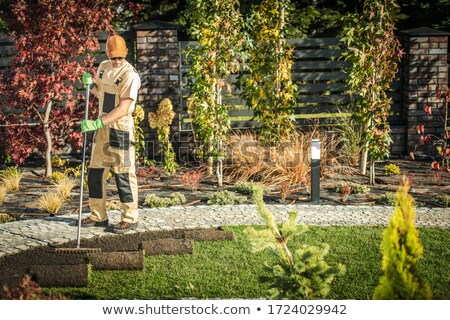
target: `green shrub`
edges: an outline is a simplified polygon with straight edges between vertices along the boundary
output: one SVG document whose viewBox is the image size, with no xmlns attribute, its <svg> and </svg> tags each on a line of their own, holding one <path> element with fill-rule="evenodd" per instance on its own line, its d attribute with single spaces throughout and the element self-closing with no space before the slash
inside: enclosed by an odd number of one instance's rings
<svg viewBox="0 0 450 320">
<path fill-rule="evenodd" d="M 390 163 L 384 167 L 385 174 L 389 176 L 394 175 L 399 175 L 400 173 L 400 167 L 394 164 Z"/>
<path fill-rule="evenodd" d="M 239 204 L 243 203 L 246 199 L 246 197 L 244 196 L 240 196 L 235 193 L 230 191 L 224 190 L 225 191 L 221 191 L 217 192 L 210 196 L 207 203 L 213 205 L 228 205 Z"/>
<path fill-rule="evenodd" d="M 259 183 L 251 181 L 240 181 L 236 183 L 235 182 L 234 188 L 235 186 L 236 191 L 242 194 L 247 195 L 252 195 L 253 193 L 253 188 L 257 186 L 260 187 L 264 188 L 265 191 L 266 189 L 266 187 Z"/>
<path fill-rule="evenodd" d="M 391 218 L 388 226 L 383 233 L 383 238 L 381 248 L 383 254 L 382 265 L 383 275 L 380 279 L 379 284 L 376 288 L 374 294 L 374 299 L 391 300 L 431 299 L 432 295 L 430 287 L 418 274 L 418 262 L 423 253 L 423 248 L 420 242 L 418 232 L 414 225 L 415 217 L 415 210 L 412 198 L 408 193 L 409 190 L 408 181 L 404 178 L 403 183 L 396 195 L 395 206 L 395 210 Z"/>
<path fill-rule="evenodd" d="M 367 186 L 352 182 L 347 182 L 341 181 L 343 182 L 339 182 L 338 186 L 336 188 L 335 192 L 339 193 L 343 193 L 346 188 L 350 188 L 351 192 L 349 193 L 360 194 L 366 194 L 370 192 L 370 188 Z"/>
<path fill-rule="evenodd" d="M 395 205 L 395 201 L 396 193 L 394 192 L 387 192 L 381 196 L 380 201 L 381 204 L 386 205 L 392 206 Z"/>
<path fill-rule="evenodd" d="M 385 205 L 394 206 L 395 204 L 396 194 L 397 193 L 388 191 L 383 195 L 381 196 L 380 200 L 380 204 Z M 414 205 L 415 203 L 415 199 L 413 198 L 411 198 L 413 202 Z"/>
<path fill-rule="evenodd" d="M 57 184 L 62 180 L 66 178 L 66 174 L 64 173 L 55 171 L 54 173 L 53 171 L 51 178 L 54 183 Z"/>
<path fill-rule="evenodd" d="M 288 244 L 290 240 L 307 232 L 308 228 L 304 223 L 298 224 L 296 222 L 298 214 L 296 211 L 289 212 L 289 217 L 287 221 L 282 224 L 277 225 L 271 212 L 267 209 L 263 200 L 263 190 L 260 188 L 254 188 L 253 198 L 261 217 L 265 220 L 267 228 L 258 230 L 252 227 L 247 228 L 246 231 L 252 245 L 254 251 L 260 251 L 269 249 L 275 253 L 279 261 L 272 266 L 267 265 L 268 274 L 260 279 L 269 286 L 270 298 L 279 299 L 320 299 L 326 297 L 330 291 L 330 285 L 336 276 L 342 275 L 345 271 L 345 266 L 338 264 L 331 266 L 324 260 L 329 251 L 329 244 L 323 243 L 320 247 L 303 244 L 293 252 L 289 248 Z"/>
<path fill-rule="evenodd" d="M 438 203 L 444 206 L 449 207 L 450 207 L 450 196 L 448 195 L 443 195 L 445 196 L 439 195 L 441 196 L 437 196 L 437 203 Z"/>
<path fill-rule="evenodd" d="M 186 203 L 186 199 L 184 195 L 180 193 L 176 192 L 171 194 L 170 193 L 169 197 L 160 197 L 154 194 L 147 194 L 145 197 L 144 202 L 144 206 L 146 206 L 152 208 L 157 208 L 173 206 L 180 205 Z"/>
</svg>

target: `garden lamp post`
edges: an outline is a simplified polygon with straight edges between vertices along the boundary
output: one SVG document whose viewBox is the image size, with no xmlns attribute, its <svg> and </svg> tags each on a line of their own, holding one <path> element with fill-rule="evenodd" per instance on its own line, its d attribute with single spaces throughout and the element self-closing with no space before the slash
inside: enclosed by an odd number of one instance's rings
<svg viewBox="0 0 450 320">
<path fill-rule="evenodd" d="M 320 139 L 312 139 L 311 144 L 311 202 L 318 202 L 320 199 Z"/>
</svg>

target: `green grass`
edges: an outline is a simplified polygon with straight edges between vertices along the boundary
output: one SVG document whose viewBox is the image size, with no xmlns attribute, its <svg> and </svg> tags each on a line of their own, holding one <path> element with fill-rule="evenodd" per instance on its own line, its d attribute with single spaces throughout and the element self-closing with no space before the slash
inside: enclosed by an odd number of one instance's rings
<svg viewBox="0 0 450 320">
<path fill-rule="evenodd" d="M 243 233 L 244 227 L 227 227 L 235 233 L 236 241 L 202 242 L 194 242 L 194 255 L 146 257 L 144 271 L 95 271 L 91 273 L 89 288 L 60 288 L 44 289 L 49 293 L 61 293 L 66 296 L 77 299 L 177 299 L 186 298 L 209 299 L 232 299 L 237 298 L 254 299 L 267 296 L 264 285 L 259 282 L 259 276 L 264 274 L 264 263 L 273 261 L 274 257 L 268 252 L 252 253 L 248 242 Z M 311 227 L 304 237 L 297 240 L 296 245 L 302 241 L 312 244 L 327 242 L 330 246 L 330 253 L 326 258 L 328 262 L 340 262 L 346 265 L 347 271 L 345 275 L 336 279 L 332 285 L 330 299 L 370 299 L 381 275 L 381 253 L 379 248 L 384 228 L 380 227 Z M 448 281 L 450 274 L 450 252 L 449 247 L 450 229 L 419 228 L 421 241 L 424 248 L 424 255 L 420 262 L 419 271 L 432 288 L 435 299 L 450 299 L 450 286 Z"/>
</svg>

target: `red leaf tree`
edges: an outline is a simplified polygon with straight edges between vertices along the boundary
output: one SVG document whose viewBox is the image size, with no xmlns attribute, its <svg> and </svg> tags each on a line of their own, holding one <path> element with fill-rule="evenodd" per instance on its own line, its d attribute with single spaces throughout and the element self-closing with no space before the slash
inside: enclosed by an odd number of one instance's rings
<svg viewBox="0 0 450 320">
<path fill-rule="evenodd" d="M 79 146 L 81 138 L 77 122 L 81 119 L 85 101 L 82 95 L 76 94 L 76 85 L 80 86 L 80 80 L 84 72 L 93 71 L 94 58 L 91 54 L 99 49 L 98 32 L 102 30 L 110 30 L 110 22 L 112 15 L 110 8 L 110 1 L 86 0 L 44 0 L 36 1 L 16 0 L 11 5 L 9 14 L 4 18 L 8 23 L 11 32 L 10 37 L 15 43 L 17 52 L 9 69 L 1 74 L 0 85 L 0 121 L 5 123 L 5 150 L 18 163 L 22 163 L 35 149 L 45 153 L 45 176 L 52 176 L 51 159 L 52 150 L 60 149 L 70 145 L 74 147 Z"/>
</svg>

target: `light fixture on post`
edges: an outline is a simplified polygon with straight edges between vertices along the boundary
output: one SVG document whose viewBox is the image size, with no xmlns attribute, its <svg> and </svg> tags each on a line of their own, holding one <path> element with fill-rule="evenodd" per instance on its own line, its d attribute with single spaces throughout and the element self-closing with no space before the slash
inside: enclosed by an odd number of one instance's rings
<svg viewBox="0 0 450 320">
<path fill-rule="evenodd" d="M 311 202 L 318 202 L 320 199 L 320 139 L 312 139 L 311 144 Z"/>
</svg>

